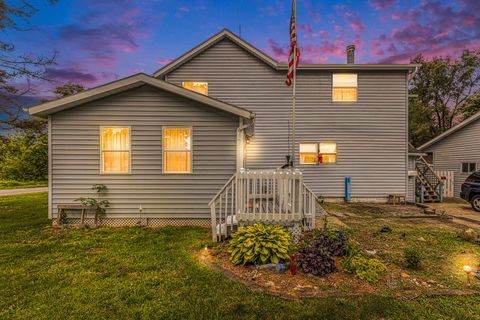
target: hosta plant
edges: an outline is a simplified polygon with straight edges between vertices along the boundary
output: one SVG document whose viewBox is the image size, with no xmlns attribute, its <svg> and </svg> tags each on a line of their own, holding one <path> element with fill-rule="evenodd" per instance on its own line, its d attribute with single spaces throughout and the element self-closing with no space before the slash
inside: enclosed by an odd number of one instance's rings
<svg viewBox="0 0 480 320">
<path fill-rule="evenodd" d="M 240 227 L 238 231 L 232 235 L 232 239 L 230 240 L 228 252 L 231 254 L 230 259 L 234 264 L 255 264 L 278 263 L 281 261 L 289 259 L 288 250 L 291 245 L 291 236 L 286 228 L 279 226 L 271 225 L 255 224 L 250 226 Z"/>
</svg>

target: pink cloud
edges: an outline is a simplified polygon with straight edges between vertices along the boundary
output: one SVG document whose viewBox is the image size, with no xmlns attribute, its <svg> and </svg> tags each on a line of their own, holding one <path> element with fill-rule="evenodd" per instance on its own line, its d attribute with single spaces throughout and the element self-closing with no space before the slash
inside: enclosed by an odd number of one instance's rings
<svg viewBox="0 0 480 320">
<path fill-rule="evenodd" d="M 174 60 L 175 59 L 160 59 L 156 61 L 159 64 L 164 65 L 168 64 Z"/>
</svg>

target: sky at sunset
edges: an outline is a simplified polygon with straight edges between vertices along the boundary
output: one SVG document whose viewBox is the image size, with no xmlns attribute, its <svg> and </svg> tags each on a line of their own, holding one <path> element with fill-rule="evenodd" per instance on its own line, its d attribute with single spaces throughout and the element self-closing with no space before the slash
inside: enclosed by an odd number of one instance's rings
<svg viewBox="0 0 480 320">
<path fill-rule="evenodd" d="M 224 28 L 237 33 L 241 24 L 241 37 L 278 60 L 286 60 L 288 48 L 288 32 L 292 1 L 228 0 L 221 1 L 113 0 L 60 0 L 56 5 L 48 5 L 46 1 L 34 0 L 39 11 L 33 17 L 28 32 L 8 32 L 7 37 L 17 45 L 17 53 L 31 53 L 49 55 L 56 51 L 56 65 L 48 69 L 46 76 L 54 82 L 36 84 L 36 96 L 49 96 L 52 88 L 69 81 L 91 87 L 139 72 L 151 73 Z M 371 0 L 367 1 L 328 1 L 298 0 L 298 27 L 299 43 L 302 53 L 302 63 L 345 63 L 345 45 L 352 43 L 357 46 L 356 63 L 408 63 L 411 57 L 421 53 L 428 57 L 449 55 L 456 57 L 464 49 L 480 48 L 480 0 L 438 1 Z"/>
</svg>

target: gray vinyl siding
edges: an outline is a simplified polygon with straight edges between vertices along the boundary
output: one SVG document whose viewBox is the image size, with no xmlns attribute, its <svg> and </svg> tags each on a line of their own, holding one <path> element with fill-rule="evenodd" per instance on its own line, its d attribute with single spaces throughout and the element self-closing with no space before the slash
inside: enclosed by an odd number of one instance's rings
<svg viewBox="0 0 480 320">
<path fill-rule="evenodd" d="M 297 152 L 299 142 L 312 142 L 333 141 L 337 143 L 338 151 L 338 163 L 302 167 L 307 185 L 317 194 L 328 197 L 344 197 L 344 176 L 350 176 L 352 180 L 352 197 L 367 198 L 383 198 L 392 193 L 406 193 L 406 146 L 406 73 L 393 71 L 358 72 L 359 99 L 357 103 L 331 103 L 331 82 L 332 72 L 322 71 L 304 71 L 298 73 L 297 94 Z M 186 80 L 207 81 L 209 84 L 209 95 L 244 108 L 256 113 L 255 134 L 246 151 L 246 164 L 248 168 L 271 169 L 284 164 L 288 143 L 288 122 L 291 117 L 291 88 L 285 87 L 285 73 L 273 69 L 227 39 L 224 39 L 167 75 L 165 80 L 179 85 Z"/>
<path fill-rule="evenodd" d="M 455 197 L 460 197 L 461 185 L 470 174 L 461 172 L 461 166 L 462 162 L 473 162 L 477 163 L 477 170 L 479 170 L 480 162 L 480 118 L 455 132 L 422 151 L 425 152 L 434 152 L 434 170 L 445 170 L 454 172 L 454 193 Z"/>
<path fill-rule="evenodd" d="M 239 118 L 226 113 L 148 86 L 143 86 L 123 93 L 57 113 L 51 116 L 52 154 L 53 211 L 56 215 L 56 206 L 60 203 L 72 203 L 75 198 L 94 195 L 90 189 L 93 184 L 101 183 L 109 187 L 107 197 L 112 206 L 107 211 L 109 217 L 138 217 L 139 205 L 143 207 L 142 217 L 192 217 L 199 218 L 210 217 L 208 203 L 236 170 L 236 130 L 239 124 Z M 99 126 L 131 126 L 131 174 L 123 175 L 101 175 L 100 171 Z M 192 127 L 193 174 L 162 174 L 162 126 Z"/>
</svg>

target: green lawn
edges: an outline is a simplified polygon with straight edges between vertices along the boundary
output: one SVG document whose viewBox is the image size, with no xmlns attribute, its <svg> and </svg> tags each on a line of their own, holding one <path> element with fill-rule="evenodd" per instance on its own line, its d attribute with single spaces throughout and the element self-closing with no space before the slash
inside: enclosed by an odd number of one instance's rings
<svg viewBox="0 0 480 320">
<path fill-rule="evenodd" d="M 24 181 L 4 180 L 0 180 L 0 190 L 3 189 L 7 189 L 26 188 L 41 187 L 45 187 L 49 184 L 48 183 L 47 181 Z"/>
<path fill-rule="evenodd" d="M 135 228 L 113 229 L 108 228 L 59 230 L 50 228 L 46 218 L 47 194 L 42 193 L 0 197 L 0 319 L 61 319 L 70 318 L 93 319 L 185 319 L 269 318 L 282 319 L 296 318 L 339 319 L 478 319 L 480 315 L 480 297 L 435 297 L 407 300 L 382 297 L 331 298 L 288 301 L 251 290 L 243 285 L 229 280 L 205 267 L 189 254 L 189 250 L 201 248 L 209 239 L 208 230 L 199 228 L 175 228 L 153 229 Z"/>
</svg>

